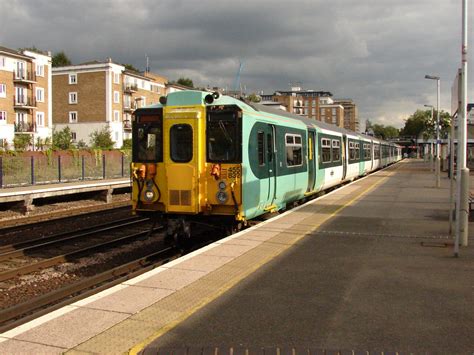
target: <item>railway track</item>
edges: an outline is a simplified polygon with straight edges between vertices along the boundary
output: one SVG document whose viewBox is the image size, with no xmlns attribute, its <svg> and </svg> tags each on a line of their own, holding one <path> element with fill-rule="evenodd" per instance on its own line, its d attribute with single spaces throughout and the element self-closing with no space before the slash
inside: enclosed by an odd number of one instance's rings
<svg viewBox="0 0 474 355">
<path fill-rule="evenodd" d="M 139 218 L 132 218 L 128 221 L 112 222 L 105 225 L 75 232 L 69 232 L 10 245 L 3 246 L 0 250 L 0 282 L 11 279 L 15 277 L 28 274 L 72 260 L 86 253 L 92 253 L 104 248 L 131 241 L 146 236 L 149 232 L 148 227 L 146 230 L 117 236 L 115 234 L 123 228 L 135 227 L 141 224 L 143 225 L 149 219 Z M 114 232 L 111 238 L 106 237 L 104 242 L 101 238 L 94 238 L 97 234 Z M 61 252 L 65 248 L 74 250 L 54 255 L 54 253 Z M 62 243 L 62 248 L 57 249 Z"/>
</svg>

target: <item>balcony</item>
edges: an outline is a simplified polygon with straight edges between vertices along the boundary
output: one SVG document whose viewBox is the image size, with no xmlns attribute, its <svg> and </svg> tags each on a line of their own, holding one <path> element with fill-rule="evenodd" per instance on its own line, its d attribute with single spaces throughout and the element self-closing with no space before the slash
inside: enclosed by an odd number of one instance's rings
<svg viewBox="0 0 474 355">
<path fill-rule="evenodd" d="M 16 83 L 23 83 L 32 84 L 36 83 L 36 73 L 29 71 L 24 70 L 26 71 L 19 71 L 21 72 L 14 71 L 13 74 L 13 81 Z"/>
<path fill-rule="evenodd" d="M 138 108 L 136 102 L 129 103 L 125 102 L 124 105 L 124 109 L 123 107 L 124 112 L 127 112 L 131 113 L 135 111 Z"/>
<path fill-rule="evenodd" d="M 29 97 L 25 96 L 14 96 L 13 98 L 13 102 L 14 108 L 19 109 L 32 109 L 36 107 L 36 101 Z"/>
<path fill-rule="evenodd" d="M 131 94 L 134 93 L 138 91 L 138 86 L 135 84 L 126 84 L 123 87 L 124 94 L 125 93 Z"/>
<path fill-rule="evenodd" d="M 130 120 L 124 120 L 123 122 L 123 126 L 124 130 L 128 130 L 128 131 L 132 129 L 132 125 Z"/>
<path fill-rule="evenodd" d="M 14 127 L 15 133 L 32 133 L 36 132 L 36 126 L 34 123 L 22 122 L 17 122 L 19 123 L 15 123 Z"/>
</svg>

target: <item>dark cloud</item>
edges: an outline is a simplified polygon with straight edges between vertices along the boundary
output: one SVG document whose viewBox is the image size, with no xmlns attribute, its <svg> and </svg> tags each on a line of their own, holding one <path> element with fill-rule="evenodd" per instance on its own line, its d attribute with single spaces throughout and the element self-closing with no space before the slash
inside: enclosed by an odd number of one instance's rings
<svg viewBox="0 0 474 355">
<path fill-rule="evenodd" d="M 349 0 L 333 2 L 318 0 L 299 0 L 288 2 L 277 2 L 268 0 L 246 1 L 137 0 L 133 1 L 115 0 L 1 0 L 0 11 L 4 15 L 0 25 L 0 45 L 15 48 L 35 45 L 39 48 L 55 52 L 64 50 L 75 63 L 110 57 L 116 62 L 130 63 L 139 68 L 144 68 L 146 54 L 150 57 L 152 70 L 173 79 L 187 75 L 200 85 L 231 87 L 240 62 L 244 63 L 241 80 L 248 90 L 269 92 L 288 88 L 290 83 L 300 83 L 304 88 L 331 91 L 335 96 L 352 98 L 358 103 L 361 120 L 366 118 L 386 124 L 401 126 L 404 118 L 425 104 L 434 104 L 436 99 L 434 82 L 422 79 L 426 73 L 440 75 L 442 79 L 442 108 L 448 110 L 450 106 L 450 87 L 460 60 L 460 23 L 461 11 L 459 1 L 449 0 L 434 4 L 431 0 Z"/>
</svg>

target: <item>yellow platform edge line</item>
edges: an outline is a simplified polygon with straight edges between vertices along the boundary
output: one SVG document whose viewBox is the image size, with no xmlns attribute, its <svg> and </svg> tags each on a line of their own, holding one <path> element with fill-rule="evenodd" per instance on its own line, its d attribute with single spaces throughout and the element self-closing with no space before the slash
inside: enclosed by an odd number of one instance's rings
<svg viewBox="0 0 474 355">
<path fill-rule="evenodd" d="M 163 335 L 177 326 L 182 322 L 211 302 L 225 293 L 241 281 L 267 263 L 294 245 L 297 241 L 306 236 L 307 235 L 302 235 L 302 237 L 295 240 L 293 244 L 290 244 L 274 254 L 266 258 L 254 266 L 246 272 L 230 282 L 212 295 L 203 299 L 200 303 L 183 314 L 175 320 L 171 322 L 167 325 L 161 328 L 154 334 L 149 337 L 129 350 L 129 355 L 136 355 L 151 343 Z M 400 166 L 396 166 L 393 170 L 388 173 L 389 174 L 376 182 L 367 189 L 363 191 L 341 206 L 316 225 L 315 231 L 324 223 L 335 216 L 338 213 L 345 208 L 351 205 L 362 196 L 368 193 L 394 174 L 394 173 Z"/>
</svg>

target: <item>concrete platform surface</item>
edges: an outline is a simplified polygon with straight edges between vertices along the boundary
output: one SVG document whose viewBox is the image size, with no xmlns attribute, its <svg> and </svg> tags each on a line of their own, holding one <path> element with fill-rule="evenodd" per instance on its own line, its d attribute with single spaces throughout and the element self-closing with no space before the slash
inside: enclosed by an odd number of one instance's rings
<svg viewBox="0 0 474 355">
<path fill-rule="evenodd" d="M 0 353 L 111 353 L 136 352 L 178 354 L 238 354 L 317 354 L 323 349 L 356 351 L 395 352 L 473 353 L 474 347 L 474 248 L 461 248 L 460 258 L 454 258 L 448 235 L 449 181 L 443 177 L 441 189 L 434 188 L 434 176 L 425 162 L 406 160 L 266 222 L 222 240 L 132 280 L 0 335 Z"/>
</svg>

